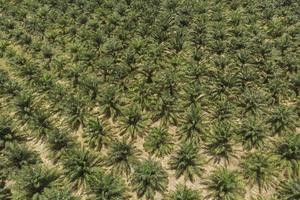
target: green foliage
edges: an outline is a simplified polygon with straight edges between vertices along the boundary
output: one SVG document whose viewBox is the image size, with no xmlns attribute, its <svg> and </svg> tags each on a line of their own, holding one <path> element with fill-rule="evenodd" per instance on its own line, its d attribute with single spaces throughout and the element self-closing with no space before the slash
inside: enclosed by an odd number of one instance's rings
<svg viewBox="0 0 300 200">
<path fill-rule="evenodd" d="M 243 183 L 237 173 L 229 170 L 225 168 L 220 168 L 216 170 L 209 176 L 209 180 L 205 182 L 205 184 L 209 193 L 206 197 L 206 198 L 214 200 L 235 200 L 244 199 L 245 192 Z"/>
<path fill-rule="evenodd" d="M 165 128 L 161 127 L 157 128 L 152 128 L 149 133 L 146 137 L 145 140 L 144 145 L 143 145 L 146 151 L 150 153 L 150 155 L 154 155 L 157 157 L 163 157 L 170 154 L 172 152 L 174 144 L 172 141 L 172 138 L 170 134 Z"/>
<path fill-rule="evenodd" d="M 107 154 L 107 158 L 106 159 L 105 164 L 112 167 L 112 173 L 123 175 L 121 174 L 129 175 L 132 171 L 133 166 L 138 162 L 138 158 L 141 153 L 140 150 L 139 150 L 135 147 L 133 142 L 128 142 L 124 140 L 120 141 L 114 141 L 111 145 L 109 150 Z"/>
<path fill-rule="evenodd" d="M 176 171 L 175 175 L 177 179 L 181 177 L 183 175 L 185 180 L 190 180 L 188 181 L 194 182 L 195 180 L 195 176 L 200 177 L 204 171 L 203 165 L 204 163 L 203 158 L 200 156 L 198 148 L 193 146 L 192 144 L 184 144 L 182 145 L 181 145 L 179 150 L 175 152 L 176 153 L 172 156 L 171 156 L 169 164 L 171 169 Z"/>
<path fill-rule="evenodd" d="M 203 199 L 197 190 L 193 190 L 189 188 L 185 185 L 177 185 L 175 191 L 170 192 L 165 199 L 166 200 L 201 200 Z"/>
<path fill-rule="evenodd" d="M 299 119 L 300 115 L 299 84 L 299 15 L 300 5 L 297 0 L 229 1 L 169 0 L 60 0 L 44 0 L 10 1 L 0 0 L 1 13 L 0 20 L 0 199 L 76 199 L 75 194 L 81 199 L 202 199 L 196 189 L 201 188 L 206 199 L 249 199 L 253 200 L 272 199 L 297 199 L 297 179 L 299 175 Z M 40 165 L 46 165 L 62 173 L 62 185 L 48 186 L 32 196 L 24 196 L 28 189 L 14 189 L 13 185 L 19 181 L 15 175 L 29 167 L 33 168 Z M 256 189 L 244 191 L 238 173 L 242 173 L 248 188 L 258 184 L 263 194 L 256 194 Z M 165 192 L 177 185 L 178 187 L 165 196 Z M 99 172 L 101 166 L 110 173 Z M 203 188 L 203 183 L 210 183 L 211 187 Z M 128 196 L 129 189 L 137 195 Z M 208 176 L 201 176 L 207 168 Z M 178 184 L 183 179 L 184 185 Z M 72 187 L 65 187 L 69 182 Z"/>
<path fill-rule="evenodd" d="M 159 162 L 151 160 L 144 160 L 135 167 L 134 172 L 131 179 L 131 182 L 133 189 L 137 194 L 138 198 L 140 198 L 144 197 L 151 200 L 155 199 L 155 196 L 156 192 L 163 193 L 166 189 L 168 183 L 167 174 L 165 170 L 164 170 Z"/>
<path fill-rule="evenodd" d="M 254 148 L 256 149 L 263 148 L 266 143 L 266 140 L 268 136 L 267 128 L 265 125 L 263 120 L 259 118 L 251 117 L 249 117 L 243 120 L 241 125 L 237 131 L 237 133 L 240 138 L 240 140 L 246 150 L 250 150 Z"/>
<path fill-rule="evenodd" d="M 147 123 L 148 120 L 147 119 L 141 112 L 141 111 L 138 107 L 134 106 L 127 109 L 124 114 L 120 120 L 120 124 L 119 126 L 120 130 L 120 134 L 122 135 L 126 134 L 126 136 L 131 138 L 131 140 L 133 140 L 137 139 L 137 136 L 143 137 L 145 134 Z"/>
<path fill-rule="evenodd" d="M 229 163 L 231 158 L 235 158 L 235 152 L 233 148 L 234 144 L 233 135 L 234 137 L 233 131 L 231 125 L 227 122 L 222 122 L 217 124 L 215 128 L 214 133 L 209 136 L 207 145 L 205 148 L 205 152 L 209 155 L 211 156 L 214 161 L 214 162 L 219 163 L 220 161 L 224 161 L 225 165 Z"/>
<path fill-rule="evenodd" d="M 103 200 L 114 200 L 118 199 L 119 200 L 127 200 L 129 197 L 128 193 L 128 189 L 124 182 L 120 177 L 116 177 L 110 174 L 105 174 L 102 172 L 98 172 L 96 176 L 95 176 L 89 180 L 89 186 L 91 193 L 91 197 L 88 199 Z"/>
<path fill-rule="evenodd" d="M 83 149 L 72 149 L 68 151 L 67 151 L 64 156 L 62 161 L 65 170 L 64 175 L 74 188 L 86 187 L 88 179 L 89 179 L 94 176 L 96 171 L 99 167 L 100 161 L 99 157 L 95 155 L 91 152 L 87 150 Z"/>
<path fill-rule="evenodd" d="M 299 176 L 300 171 L 300 135 L 295 133 L 293 134 L 289 134 L 285 136 L 278 141 L 276 141 L 274 146 L 273 153 L 279 158 L 277 158 L 282 170 L 288 175 L 293 177 L 298 176 Z"/>
<path fill-rule="evenodd" d="M 39 158 L 39 154 L 35 151 L 28 149 L 28 147 L 23 144 L 11 143 L 4 149 L 4 162 L 6 166 L 9 170 L 8 170 L 10 174 L 12 174 L 21 169 L 22 167 L 34 165 L 41 162 Z"/>
<path fill-rule="evenodd" d="M 115 120 L 117 117 L 121 115 L 121 111 L 120 106 L 121 102 L 120 101 L 120 95 L 118 94 L 118 90 L 114 87 L 109 87 L 105 89 L 104 90 L 102 94 L 101 93 L 99 99 L 99 103 L 101 106 L 102 113 L 106 118 L 110 118 L 111 117 Z"/>
<path fill-rule="evenodd" d="M 279 135 L 283 134 L 287 132 L 294 131 L 296 126 L 296 119 L 297 119 L 292 109 L 286 106 L 277 106 L 271 114 L 268 120 L 269 125 L 270 123 L 272 133 L 275 134 L 279 134 Z"/>
<path fill-rule="evenodd" d="M 19 142 L 24 140 L 24 136 L 20 135 L 22 134 L 17 133 L 11 120 L 12 119 L 6 118 L 5 118 L 1 116 L 0 119 L 0 150 L 4 149 L 6 146 L 15 141 L 18 142 Z"/>
<path fill-rule="evenodd" d="M 244 177 L 250 185 L 257 185 L 259 192 L 260 194 L 264 188 L 266 190 L 271 186 L 272 186 L 276 183 L 276 179 L 278 176 L 278 170 L 273 158 L 265 154 L 258 152 L 254 152 L 256 153 L 250 153 L 245 156 L 241 162 L 241 167 L 242 173 Z"/>
<path fill-rule="evenodd" d="M 183 139 L 186 143 L 187 141 L 196 145 L 200 145 L 200 142 L 205 139 L 205 137 L 207 133 L 205 126 L 203 122 L 203 116 L 202 116 L 200 108 L 195 106 L 192 106 L 188 111 L 183 121 L 180 129 L 178 133 L 180 139 Z"/>
<path fill-rule="evenodd" d="M 45 189 L 42 196 L 39 198 L 42 200 L 79 200 L 79 197 L 73 196 L 71 190 L 66 187 L 62 186 L 53 186 L 55 187 L 47 188 Z"/>
<path fill-rule="evenodd" d="M 91 119 L 87 122 L 87 126 L 84 129 L 84 133 L 83 138 L 84 136 L 85 141 L 89 146 L 98 150 L 101 150 L 103 146 L 106 146 L 112 142 L 113 137 L 111 128 L 109 127 L 107 123 L 103 122 L 102 122 L 97 118 L 95 119 Z"/>
<path fill-rule="evenodd" d="M 296 179 L 289 179 L 282 182 L 280 184 L 276 190 L 276 195 L 278 199 L 287 200 L 294 200 L 299 199 L 300 195 L 300 182 L 299 178 L 294 178 Z"/>
<path fill-rule="evenodd" d="M 31 167 L 25 167 L 20 170 L 16 175 L 15 181 L 16 181 L 13 186 L 13 199 L 20 200 L 37 200 L 42 199 L 43 194 L 46 189 L 51 187 L 56 184 L 58 177 L 59 177 L 56 172 L 45 168 L 40 166 L 35 166 Z"/>
<path fill-rule="evenodd" d="M 48 136 L 47 145 L 47 146 L 50 151 L 50 155 L 54 162 L 58 161 L 62 156 L 65 152 L 75 147 L 76 144 L 73 137 L 72 137 L 67 133 L 61 132 L 61 131 L 57 129 L 52 129 Z"/>
</svg>

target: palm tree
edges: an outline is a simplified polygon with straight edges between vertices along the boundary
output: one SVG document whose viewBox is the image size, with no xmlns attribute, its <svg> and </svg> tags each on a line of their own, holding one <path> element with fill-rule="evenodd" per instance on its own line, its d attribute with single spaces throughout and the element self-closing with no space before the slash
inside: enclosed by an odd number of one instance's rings
<svg viewBox="0 0 300 200">
<path fill-rule="evenodd" d="M 146 136 L 144 144 L 144 148 L 150 155 L 154 155 L 157 157 L 163 157 L 170 154 L 172 152 L 174 143 L 172 142 L 172 138 L 168 131 L 165 128 L 161 127 L 156 127 L 151 129 L 149 134 Z"/>
<path fill-rule="evenodd" d="M 90 197 L 88 198 L 91 200 L 116 200 L 114 199 L 122 200 L 126 200 L 130 197 L 127 192 L 128 190 L 123 180 L 119 177 L 114 176 L 111 174 L 103 174 L 105 173 L 99 171 L 96 176 L 95 176 L 89 180 Z"/>
<path fill-rule="evenodd" d="M 50 188 L 54 185 L 55 185 L 59 176 L 55 171 L 47 169 L 38 165 L 30 167 L 24 167 L 17 173 L 15 179 L 14 177 L 15 182 L 12 187 L 13 188 L 12 193 L 13 200 L 14 199 L 22 199 L 27 200 L 36 199 L 40 199 L 44 192 L 46 188 Z"/>
<path fill-rule="evenodd" d="M 112 117 L 114 121 L 118 116 L 122 115 L 121 114 L 121 112 L 120 105 L 121 107 L 121 102 L 118 90 L 117 91 L 116 87 L 110 86 L 106 89 L 104 90 L 102 94 L 101 93 L 99 99 L 99 103 L 101 110 L 101 111 L 104 116 L 104 117 L 108 118 Z"/>
<path fill-rule="evenodd" d="M 180 184 L 176 186 L 176 190 L 171 192 L 166 196 L 165 200 L 201 200 L 203 199 L 199 191 L 195 190 L 193 190 L 189 188 L 185 185 L 182 185 Z"/>
<path fill-rule="evenodd" d="M 120 135 L 128 134 L 128 136 L 132 139 L 130 140 L 134 140 L 138 137 L 137 136 L 143 137 L 144 135 L 146 130 L 145 129 L 147 125 L 147 118 L 143 116 L 142 112 L 140 111 L 139 107 L 135 106 L 131 106 L 125 111 L 124 116 L 120 119 L 120 123 L 119 127 L 120 131 Z"/>
<path fill-rule="evenodd" d="M 225 168 L 218 168 L 210 174 L 208 179 L 204 184 L 206 185 L 208 192 L 208 196 L 207 194 L 206 199 L 217 200 L 235 200 L 244 199 L 245 192 L 244 187 L 244 185 L 241 179 L 237 173 L 233 171 L 231 171 Z"/>
<path fill-rule="evenodd" d="M 227 122 L 219 122 L 214 128 L 213 134 L 209 135 L 207 144 L 205 148 L 205 152 L 210 156 L 211 156 L 215 163 L 218 163 L 223 160 L 226 166 L 226 164 L 228 164 L 231 158 L 235 158 L 235 152 L 233 148 L 234 144 L 233 131 L 231 125 Z"/>
<path fill-rule="evenodd" d="M 4 118 L 4 115 L 0 117 L 0 151 L 4 149 L 7 145 L 15 141 L 18 142 L 24 141 L 24 135 L 19 134 L 13 127 L 15 127 L 14 126 L 11 119 L 7 118 Z"/>
<path fill-rule="evenodd" d="M 105 164 L 112 167 L 112 173 L 115 174 L 121 175 L 126 174 L 124 175 L 129 175 L 132 171 L 133 166 L 138 162 L 138 158 L 141 153 L 134 145 L 133 147 L 133 142 L 128 142 L 125 140 L 121 140 L 123 141 L 114 141 L 111 145 L 106 158 Z"/>
<path fill-rule="evenodd" d="M 32 130 L 34 134 L 34 136 L 37 140 L 46 141 L 44 140 L 48 137 L 48 133 L 53 129 L 53 125 L 52 125 L 50 120 L 51 114 L 46 112 L 45 111 L 41 109 L 36 109 L 38 110 L 34 110 L 33 114 L 29 122 L 29 125 Z"/>
<path fill-rule="evenodd" d="M 184 101 L 185 107 L 188 107 L 195 106 L 199 103 L 200 103 L 201 98 L 203 98 L 204 94 L 203 88 L 199 83 L 195 82 L 188 84 L 187 86 L 183 88 L 184 92 L 184 95 L 181 97 Z"/>
<path fill-rule="evenodd" d="M 271 97 L 269 98 L 271 102 L 269 103 L 272 105 L 279 105 L 280 102 L 282 98 L 281 97 L 285 95 L 288 90 L 288 87 L 287 82 L 280 77 L 274 77 L 267 83 L 266 87 L 267 87 L 269 91 L 268 91 Z"/>
<path fill-rule="evenodd" d="M 43 193 L 40 198 L 42 200 L 61 200 L 79 200 L 79 197 L 73 195 L 71 190 L 68 188 L 64 186 L 52 186 L 54 187 L 46 188 L 45 189 Z"/>
<path fill-rule="evenodd" d="M 67 77 L 68 78 L 69 78 L 72 83 L 72 87 L 74 88 L 78 88 L 76 87 L 78 86 L 80 82 L 79 80 L 83 71 L 83 67 L 81 66 L 76 65 L 74 66 L 66 73 Z"/>
<path fill-rule="evenodd" d="M 155 95 L 157 92 L 157 88 L 155 84 L 156 83 L 139 83 L 134 89 L 134 90 L 133 101 L 137 103 L 141 106 L 141 110 L 145 110 L 148 111 L 152 110 L 153 106 L 155 103 Z"/>
<path fill-rule="evenodd" d="M 65 170 L 64 174 L 66 178 L 70 181 L 72 186 L 77 189 L 81 187 L 82 187 L 86 188 L 87 184 L 87 180 L 95 175 L 95 170 L 99 169 L 100 161 L 99 157 L 95 155 L 91 152 L 87 150 L 83 149 L 71 149 L 64 154 L 62 161 Z"/>
<path fill-rule="evenodd" d="M 43 73 L 42 76 L 38 77 L 34 83 L 37 88 L 39 89 L 39 92 L 48 92 L 54 85 L 55 80 L 53 76 L 49 73 Z"/>
<path fill-rule="evenodd" d="M 84 133 L 83 137 L 85 140 L 85 141 L 90 147 L 95 148 L 98 150 L 101 150 L 103 145 L 106 146 L 111 142 L 113 138 L 111 129 L 106 122 L 102 122 L 97 118 L 94 119 L 92 119 L 88 120 L 87 126 L 84 129 Z"/>
<path fill-rule="evenodd" d="M 276 183 L 276 179 L 278 175 L 276 166 L 273 158 L 265 154 L 258 152 L 253 152 L 255 153 L 250 153 L 243 157 L 241 162 L 240 165 L 242 171 L 241 172 L 244 177 L 252 187 L 255 183 L 258 187 L 259 193 L 261 193 L 263 189 L 267 190 L 270 186 L 272 186 Z"/>
<path fill-rule="evenodd" d="M 166 190 L 168 182 L 168 177 L 167 173 L 162 167 L 160 163 L 149 159 L 150 160 L 145 160 L 141 161 L 138 165 L 135 166 L 134 171 L 134 172 L 131 179 L 131 183 L 133 190 L 137 193 L 137 197 L 139 198 L 143 198 L 144 197 L 148 200 L 154 200 L 156 192 L 162 193 Z"/>
<path fill-rule="evenodd" d="M 22 167 L 34 165 L 41 162 L 39 155 L 36 151 L 31 150 L 23 144 L 12 143 L 7 146 L 3 152 L 4 160 L 4 162 L 6 166 L 9 170 L 8 170 L 10 174 L 14 173 L 14 171 L 20 170 Z"/>
<path fill-rule="evenodd" d="M 256 90 L 255 92 L 251 90 L 247 89 L 246 89 L 244 93 L 241 96 L 239 105 L 242 109 L 242 113 L 244 116 L 249 113 L 249 114 L 254 115 L 260 114 L 263 108 L 264 102 L 265 101 L 262 95 L 259 91 Z"/>
<path fill-rule="evenodd" d="M 261 148 L 263 147 L 268 136 L 267 129 L 265 126 L 264 121 L 263 121 L 259 118 L 251 117 L 249 117 L 243 120 L 241 125 L 237 131 L 237 135 L 238 135 L 243 145 L 246 150 L 250 150 L 254 148 L 257 149 L 257 148 Z"/>
<path fill-rule="evenodd" d="M 296 124 L 297 118 L 293 110 L 290 108 L 286 106 L 281 105 L 277 107 L 276 107 L 272 113 L 271 113 L 269 118 L 267 122 L 270 124 L 271 128 L 272 134 L 278 134 L 280 135 L 287 132 L 295 131 Z"/>
<path fill-rule="evenodd" d="M 62 156 L 65 152 L 65 151 L 75 148 L 76 144 L 75 139 L 72 137 L 67 133 L 62 132 L 56 128 L 52 130 L 49 133 L 47 141 L 47 147 L 50 151 L 50 156 L 54 162 L 57 162 Z"/>
<path fill-rule="evenodd" d="M 221 98 L 221 100 L 216 101 L 214 107 L 213 113 L 212 114 L 212 118 L 217 120 L 220 121 L 226 120 L 230 119 L 233 115 L 234 106 L 232 102 L 227 98 Z"/>
<path fill-rule="evenodd" d="M 21 87 L 19 83 L 12 81 L 8 81 L 4 83 L 3 86 L 3 90 L 2 92 L 11 97 L 15 97 L 16 96 L 20 93 L 21 89 Z M 1 94 L 1 90 L 0 88 L 0 92 Z"/>
<path fill-rule="evenodd" d="M 32 115 L 33 107 L 33 98 L 32 94 L 28 92 L 23 91 L 17 95 L 15 99 L 15 105 L 17 108 L 17 114 L 19 114 L 20 118 L 25 120 L 29 119 L 27 118 Z"/>
<path fill-rule="evenodd" d="M 290 176 L 294 177 L 299 176 L 300 170 L 300 151 L 299 153 L 300 145 L 300 135 L 296 133 L 294 134 L 289 134 L 278 140 L 280 141 L 276 141 L 274 146 L 273 153 L 274 154 L 278 157 L 278 162 L 280 165 L 283 171 L 289 176 Z"/>
<path fill-rule="evenodd" d="M 65 111 L 68 116 L 67 122 L 69 123 L 72 129 L 77 130 L 78 130 L 80 126 L 83 126 L 84 128 L 86 117 L 86 105 L 85 100 L 79 97 L 72 95 L 70 97 L 66 98 L 64 102 L 62 102 L 61 109 Z"/>
<path fill-rule="evenodd" d="M 295 200 L 300 198 L 300 179 L 298 178 L 294 178 L 296 179 L 290 179 L 282 181 L 276 189 L 276 191 L 275 193 L 277 198 L 281 200 Z"/>
<path fill-rule="evenodd" d="M 177 125 L 178 123 L 178 114 L 180 111 L 180 109 L 178 107 L 177 102 L 175 97 L 173 97 L 167 93 L 162 93 L 162 94 L 157 101 L 153 117 L 152 118 L 153 121 L 157 121 L 160 120 L 160 123 L 162 126 L 171 124 L 173 125 Z"/>
<path fill-rule="evenodd" d="M 205 126 L 203 122 L 203 118 L 202 113 L 199 107 L 195 106 L 191 106 L 191 107 L 186 114 L 186 115 L 178 132 L 179 138 L 184 140 L 184 142 L 190 142 L 196 145 L 200 145 L 200 143 L 205 137 L 206 133 Z"/>
<path fill-rule="evenodd" d="M 99 94 L 99 90 L 98 89 L 99 85 L 99 81 L 96 76 L 83 76 L 82 80 L 79 82 L 83 84 L 81 85 L 83 90 L 90 96 L 91 100 L 95 100 Z"/>
<path fill-rule="evenodd" d="M 188 181 L 194 182 L 195 180 L 195 176 L 200 177 L 204 171 L 204 170 L 203 166 L 205 162 L 198 152 L 199 150 L 198 148 L 194 146 L 190 143 L 186 143 L 182 145 L 181 145 L 179 150 L 175 152 L 175 155 L 171 156 L 169 163 L 170 169 L 175 170 L 175 175 L 177 179 L 181 177 L 183 175 L 185 181 L 190 180 Z"/>
</svg>

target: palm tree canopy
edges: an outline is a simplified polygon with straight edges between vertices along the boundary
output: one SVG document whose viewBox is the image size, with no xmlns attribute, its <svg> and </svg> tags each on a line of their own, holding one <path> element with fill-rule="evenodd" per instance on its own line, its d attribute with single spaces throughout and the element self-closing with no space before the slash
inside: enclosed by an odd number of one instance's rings
<svg viewBox="0 0 300 200">
<path fill-rule="evenodd" d="M 209 193 L 206 197 L 207 199 L 218 200 L 224 200 L 222 199 L 231 200 L 240 200 L 244 199 L 245 192 L 244 188 L 243 183 L 237 173 L 229 170 L 225 168 L 220 168 L 216 170 L 209 176 L 209 180 L 205 182 L 205 184 Z"/>
<path fill-rule="evenodd" d="M 131 183 L 133 187 L 133 192 L 134 190 L 137 194 L 138 198 L 146 197 L 146 199 L 154 200 L 154 199 L 156 192 L 162 193 L 166 190 L 168 182 L 167 175 L 166 171 L 164 170 L 159 162 L 151 160 L 143 160 L 135 167 L 134 172 L 131 179 Z"/>
<path fill-rule="evenodd" d="M 195 178 L 194 176 L 200 177 L 204 171 L 203 165 L 204 163 L 203 159 L 198 152 L 198 148 L 194 146 L 190 143 L 186 143 L 186 144 L 181 145 L 179 150 L 174 154 L 176 155 L 171 156 L 169 163 L 171 169 L 176 171 L 175 174 L 176 178 L 178 178 L 184 175 L 185 180 L 190 180 L 188 181 L 194 182 Z"/>
</svg>

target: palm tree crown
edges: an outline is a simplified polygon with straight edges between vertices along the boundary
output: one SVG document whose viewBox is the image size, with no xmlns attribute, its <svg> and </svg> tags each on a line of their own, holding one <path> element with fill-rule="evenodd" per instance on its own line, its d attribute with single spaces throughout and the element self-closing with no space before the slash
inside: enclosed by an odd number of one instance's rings
<svg viewBox="0 0 300 200">
<path fill-rule="evenodd" d="M 166 189 L 168 183 L 167 174 L 166 172 L 158 162 L 151 160 L 144 160 L 136 166 L 134 172 L 132 176 L 131 183 L 133 187 L 133 191 L 137 192 L 137 197 L 140 198 L 145 197 L 150 200 L 154 200 L 155 194 L 156 192 L 163 193 Z"/>
</svg>

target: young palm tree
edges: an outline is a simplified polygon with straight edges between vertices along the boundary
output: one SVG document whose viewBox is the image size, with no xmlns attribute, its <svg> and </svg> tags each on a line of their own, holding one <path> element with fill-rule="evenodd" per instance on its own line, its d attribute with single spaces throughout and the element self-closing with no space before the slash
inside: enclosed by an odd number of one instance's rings
<svg viewBox="0 0 300 200">
<path fill-rule="evenodd" d="M 47 143 L 47 146 L 50 151 L 50 156 L 54 162 L 57 162 L 62 156 L 65 152 L 65 151 L 75 148 L 76 144 L 75 139 L 72 137 L 67 133 L 62 132 L 59 130 L 55 128 L 49 132 Z"/>
<path fill-rule="evenodd" d="M 103 122 L 102 122 L 97 118 L 93 119 L 90 119 L 87 124 L 87 125 L 84 129 L 84 133 L 83 138 L 84 136 L 85 141 L 89 146 L 98 150 L 101 150 L 104 144 L 104 146 L 106 146 L 112 141 L 113 137 L 111 128 L 109 127 L 107 123 Z"/>
<path fill-rule="evenodd" d="M 51 114 L 44 111 L 45 110 L 38 109 L 34 111 L 30 121 L 29 120 L 29 125 L 32 130 L 33 130 L 34 136 L 37 140 L 46 141 L 44 140 L 48 137 L 48 133 L 53 129 L 53 127 L 49 118 L 51 117 Z"/>
<path fill-rule="evenodd" d="M 53 76 L 49 73 L 43 73 L 41 77 L 38 77 L 34 83 L 37 88 L 38 88 L 40 92 L 48 92 L 54 85 L 55 80 Z"/>
<path fill-rule="evenodd" d="M 84 128 L 86 116 L 86 106 L 84 99 L 82 99 L 76 96 L 72 95 L 68 98 L 66 98 L 62 105 L 62 109 L 67 113 L 68 117 L 67 121 L 70 125 L 72 129 L 77 130 L 78 130 L 80 126 L 83 126 Z"/>
<path fill-rule="evenodd" d="M 273 152 L 278 158 L 278 162 L 280 165 L 283 171 L 289 176 L 294 177 L 299 176 L 300 172 L 300 135 L 296 133 L 294 134 L 289 134 L 280 139 L 279 141 L 275 142 L 275 144 Z"/>
<path fill-rule="evenodd" d="M 162 193 L 166 190 L 168 182 L 168 177 L 167 173 L 162 167 L 160 163 L 152 160 L 144 160 L 135 166 L 133 176 L 132 174 L 131 183 L 133 189 L 137 194 L 138 199 L 139 198 L 143 198 L 144 197 L 148 200 L 154 200 L 156 192 Z"/>
<path fill-rule="evenodd" d="M 0 116 L 0 151 L 6 147 L 9 144 L 15 141 L 18 142 L 20 142 L 24 140 L 24 135 L 22 135 L 16 132 L 17 131 L 13 128 L 14 126 L 10 118 L 4 118 L 4 116 Z"/>
<path fill-rule="evenodd" d="M 133 106 L 126 110 L 126 111 L 120 120 L 120 124 L 119 126 L 121 135 L 127 134 L 131 139 L 131 140 L 135 140 L 137 137 L 138 136 L 143 137 L 145 133 L 146 130 L 145 129 L 147 125 L 147 121 L 148 121 L 143 115 L 139 108 L 135 106 Z"/>
<path fill-rule="evenodd" d="M 282 181 L 276 189 L 276 190 L 275 194 L 278 199 L 283 200 L 295 200 L 300 198 L 300 179 L 298 178 L 293 178 L 295 179 L 290 179 Z"/>
<path fill-rule="evenodd" d="M 219 168 L 211 173 L 209 177 L 208 181 L 204 182 L 207 188 L 208 194 L 205 199 L 218 200 L 235 200 L 244 199 L 245 192 L 244 187 L 244 185 L 241 179 L 236 172 L 228 170 L 229 169 L 223 168 Z"/>
<path fill-rule="evenodd" d="M 104 117 L 108 118 L 112 117 L 114 121 L 118 116 L 122 115 L 121 114 L 121 108 L 120 110 L 121 103 L 120 99 L 119 92 L 116 88 L 117 87 L 109 86 L 107 89 L 106 88 L 102 94 L 101 93 L 99 99 L 99 103 L 101 110 L 101 111 L 104 116 Z"/>
<path fill-rule="evenodd" d="M 194 182 L 195 180 L 195 176 L 200 177 L 204 171 L 204 170 L 203 166 L 204 162 L 203 158 L 201 157 L 199 153 L 199 149 L 191 144 L 192 143 L 186 143 L 182 145 L 181 145 L 179 150 L 174 154 L 176 155 L 171 156 L 169 163 L 170 169 L 175 170 L 175 175 L 177 179 L 181 177 L 183 174 L 185 181 L 190 180 L 188 181 Z"/>
<path fill-rule="evenodd" d="M 227 98 L 222 98 L 222 99 L 215 102 L 214 110 L 212 114 L 212 118 L 220 121 L 227 120 L 231 118 L 232 118 L 233 114 L 234 106 L 232 102 Z"/>
<path fill-rule="evenodd" d="M 178 114 L 180 111 L 177 104 L 176 98 L 166 93 L 163 93 L 156 103 L 156 106 L 153 117 L 152 116 L 153 121 L 157 121 L 160 120 L 160 123 L 162 126 L 171 124 L 175 125 L 178 124 Z"/>
<path fill-rule="evenodd" d="M 241 96 L 239 105 L 242 109 L 242 114 L 245 115 L 249 113 L 249 114 L 254 115 L 260 114 L 263 108 L 264 102 L 265 101 L 262 95 L 259 91 L 254 91 L 247 89 Z"/>
<path fill-rule="evenodd" d="M 89 199 L 92 200 L 117 200 L 115 199 L 122 200 L 126 200 L 130 198 L 128 194 L 128 189 L 123 180 L 119 177 L 114 176 L 111 174 L 103 174 L 105 173 L 99 171 L 96 176 L 95 176 L 89 180 L 89 185 L 90 195 Z"/>
<path fill-rule="evenodd" d="M 87 180 L 95 175 L 95 170 L 99 170 L 100 161 L 99 157 L 98 157 L 89 151 L 84 149 L 71 149 L 65 153 L 62 160 L 65 171 L 64 174 L 66 178 L 70 181 L 72 186 L 75 188 L 86 187 L 87 185 Z"/>
<path fill-rule="evenodd" d="M 22 92 L 16 96 L 15 101 L 15 105 L 17 108 L 17 112 L 21 118 L 22 119 L 27 120 L 29 116 L 33 115 L 32 114 L 33 108 L 33 95 L 28 92 Z"/>
<path fill-rule="evenodd" d="M 211 156 L 215 163 L 219 163 L 220 161 L 224 161 L 225 165 L 228 164 L 231 158 L 235 158 L 235 152 L 233 148 L 234 143 L 233 136 L 233 131 L 231 125 L 227 122 L 219 122 L 214 129 L 213 134 L 211 134 L 208 138 L 208 142 L 205 148 L 205 152 L 210 156 Z"/>
<path fill-rule="evenodd" d="M 191 106 L 186 115 L 178 132 L 179 138 L 184 140 L 184 142 L 190 142 L 198 146 L 203 139 L 205 138 L 206 133 L 205 126 L 204 126 L 202 113 L 199 107 L 195 106 Z"/>
<path fill-rule="evenodd" d="M 265 154 L 258 152 L 254 152 L 256 153 L 250 153 L 243 158 L 240 164 L 240 165 L 242 172 L 241 172 L 244 177 L 251 186 L 255 184 L 257 185 L 259 192 L 260 194 L 264 188 L 266 190 L 271 186 L 272 186 L 276 183 L 276 179 L 278 175 L 276 166 L 273 158 Z"/>
<path fill-rule="evenodd" d="M 82 78 L 84 79 L 79 82 L 82 83 L 82 89 L 90 96 L 91 100 L 95 100 L 99 94 L 99 89 L 98 91 L 99 85 L 99 79 L 98 81 L 97 77 L 93 76 L 85 76 Z"/>
<path fill-rule="evenodd" d="M 12 192 L 13 199 L 22 199 L 26 200 L 35 199 L 40 199 L 43 194 L 43 193 L 46 188 L 50 188 L 57 183 L 57 178 L 58 180 L 59 176 L 56 172 L 37 165 L 38 166 L 26 167 L 22 168 L 16 175 L 15 179 L 14 177 L 15 182 L 12 187 Z"/>
<path fill-rule="evenodd" d="M 195 106 L 199 103 L 200 103 L 202 97 L 203 99 L 204 93 L 202 86 L 199 83 L 195 82 L 188 84 L 187 86 L 183 88 L 184 92 L 183 96 L 181 97 L 184 101 L 184 106 L 187 107 Z"/>
<path fill-rule="evenodd" d="M 155 95 L 157 92 L 157 88 L 155 84 L 156 83 L 138 83 L 138 85 L 134 88 L 134 92 L 132 97 L 134 102 L 138 103 L 141 107 L 141 110 L 144 110 L 149 111 L 153 109 L 153 105 L 155 104 Z"/>
<path fill-rule="evenodd" d="M 20 170 L 22 167 L 34 165 L 41 162 L 39 158 L 39 154 L 35 151 L 29 149 L 23 144 L 12 143 L 7 146 L 3 152 L 4 160 L 4 162 L 10 173 L 14 173 L 14 171 Z"/>
<path fill-rule="evenodd" d="M 293 110 L 290 108 L 286 106 L 281 105 L 277 107 L 276 107 L 269 117 L 268 122 L 270 124 L 272 133 L 274 134 L 278 134 L 280 135 L 286 133 L 286 132 L 295 131 L 297 118 Z"/>
<path fill-rule="evenodd" d="M 180 184 L 176 186 L 176 190 L 171 192 L 163 199 L 166 200 L 201 200 L 203 199 L 199 191 L 195 190 L 193 190 L 189 188 L 185 185 L 182 185 Z"/>
<path fill-rule="evenodd" d="M 71 190 L 69 188 L 62 186 L 56 186 L 49 188 L 45 188 L 44 192 L 43 193 L 40 198 L 40 200 L 79 200 L 80 198 L 73 195 Z"/>
<path fill-rule="evenodd" d="M 141 153 L 134 145 L 133 147 L 133 142 L 128 142 L 125 140 L 121 140 L 123 141 L 116 141 L 111 144 L 105 163 L 108 166 L 112 167 L 112 173 L 115 174 L 122 175 L 124 174 L 128 176 L 132 171 L 133 166 L 138 163 L 138 158 Z"/>
<path fill-rule="evenodd" d="M 251 117 L 249 117 L 243 120 L 241 125 L 237 131 L 237 135 L 238 135 L 243 145 L 246 150 L 250 150 L 254 148 L 257 149 L 257 148 L 261 148 L 263 147 L 268 136 L 268 133 L 265 131 L 267 130 L 263 121 L 259 118 Z"/>
<path fill-rule="evenodd" d="M 168 131 L 164 128 L 162 127 L 156 128 L 156 127 L 151 129 L 149 134 L 146 136 L 144 144 L 144 148 L 150 155 L 154 155 L 157 157 L 163 157 L 170 154 L 172 152 L 174 143 L 172 142 L 172 138 Z"/>
<path fill-rule="evenodd" d="M 3 88 L 2 92 L 9 96 L 9 97 L 13 97 L 17 96 L 20 92 L 21 91 L 21 87 L 19 83 L 12 81 L 8 81 L 3 84 Z M 0 89 L 0 94 L 1 92 L 1 87 Z"/>
</svg>

